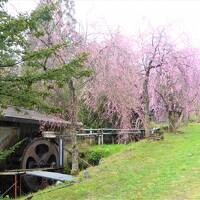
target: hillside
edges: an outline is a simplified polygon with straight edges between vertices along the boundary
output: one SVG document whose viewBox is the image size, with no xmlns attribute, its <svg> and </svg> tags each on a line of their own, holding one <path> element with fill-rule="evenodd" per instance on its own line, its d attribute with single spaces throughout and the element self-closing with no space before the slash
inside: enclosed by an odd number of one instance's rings
<svg viewBox="0 0 200 200">
<path fill-rule="evenodd" d="M 116 152 L 103 160 L 102 164 L 96 167 L 91 167 L 89 170 L 90 178 L 85 179 L 80 176 L 80 182 L 71 186 L 63 187 L 61 185 L 47 189 L 33 195 L 33 199 L 41 200 L 48 199 L 66 200 L 89 199 L 110 199 L 140 199 L 148 200 L 151 199 L 177 199 L 200 199 L 200 124 L 190 124 L 189 126 L 181 130 L 181 133 L 175 135 L 171 134 L 166 134 L 164 141 L 143 141 L 136 143 L 134 143 L 121 147 L 117 153 Z"/>
</svg>

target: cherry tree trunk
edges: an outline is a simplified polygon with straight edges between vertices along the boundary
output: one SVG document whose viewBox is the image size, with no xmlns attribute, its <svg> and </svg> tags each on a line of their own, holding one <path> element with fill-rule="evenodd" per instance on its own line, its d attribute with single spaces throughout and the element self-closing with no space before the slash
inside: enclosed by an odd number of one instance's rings
<svg viewBox="0 0 200 200">
<path fill-rule="evenodd" d="M 174 111 L 170 111 L 168 112 L 168 116 L 169 130 L 171 132 L 175 132 L 176 130 L 176 113 Z"/>
<path fill-rule="evenodd" d="M 176 132 L 177 128 L 180 127 L 181 124 L 184 120 L 184 112 L 182 111 L 183 112 L 172 111 L 168 111 L 168 115 L 169 131 L 172 132 Z"/>
<path fill-rule="evenodd" d="M 68 86 L 69 84 L 70 100 L 71 106 L 70 110 L 71 124 L 70 130 L 72 146 L 72 165 L 71 174 L 75 174 L 74 175 L 78 174 L 79 170 L 79 166 L 78 157 L 79 156 L 77 142 L 76 132 L 77 118 L 78 106 L 78 102 L 74 85 L 73 80 L 70 80 Z"/>
<path fill-rule="evenodd" d="M 149 80 L 150 71 L 147 71 L 145 75 L 145 77 L 143 85 L 143 97 L 144 109 L 143 107 L 144 111 L 144 124 L 145 132 L 145 136 L 148 137 L 150 136 L 150 119 L 149 104 L 149 94 L 148 90 Z"/>
<path fill-rule="evenodd" d="M 189 113 L 185 110 L 183 114 L 183 121 L 185 125 L 187 125 L 189 120 Z"/>
</svg>

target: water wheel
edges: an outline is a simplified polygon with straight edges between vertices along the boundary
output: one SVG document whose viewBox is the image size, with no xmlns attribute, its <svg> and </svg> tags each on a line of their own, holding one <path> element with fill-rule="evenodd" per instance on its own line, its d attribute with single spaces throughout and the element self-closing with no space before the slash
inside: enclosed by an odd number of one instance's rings
<svg viewBox="0 0 200 200">
<path fill-rule="evenodd" d="M 42 138 L 38 138 L 34 140 L 25 148 L 22 158 L 21 165 L 22 169 L 46 168 L 53 167 L 55 168 L 59 166 L 59 156 L 58 151 L 56 145 L 52 142 Z M 36 191 L 43 188 L 48 185 L 53 183 L 52 182 L 51 180 L 47 180 L 43 178 L 31 176 L 26 174 L 23 178 L 23 183 L 27 190 L 30 191 Z"/>
</svg>

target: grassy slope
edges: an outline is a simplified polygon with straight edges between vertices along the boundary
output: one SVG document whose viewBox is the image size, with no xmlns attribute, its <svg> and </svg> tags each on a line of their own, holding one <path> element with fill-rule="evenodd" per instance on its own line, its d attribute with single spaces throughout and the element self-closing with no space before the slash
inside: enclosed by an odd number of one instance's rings
<svg viewBox="0 0 200 200">
<path fill-rule="evenodd" d="M 89 171 L 91 178 L 87 179 L 80 178 L 81 182 L 72 186 L 55 190 L 56 187 L 45 190 L 36 194 L 36 196 L 32 199 L 59 199 L 61 200 L 66 199 L 68 200 L 79 199 L 143 199 L 147 200 L 152 199 L 177 199 L 200 199 L 200 125 L 192 124 L 190 126 L 184 129 L 184 134 L 173 135 L 169 134 L 166 137 L 164 141 L 150 142 L 144 141 L 137 143 L 135 143 L 119 148 L 119 152 L 112 155 L 104 159 L 104 162 L 99 166 L 90 168 Z"/>
</svg>

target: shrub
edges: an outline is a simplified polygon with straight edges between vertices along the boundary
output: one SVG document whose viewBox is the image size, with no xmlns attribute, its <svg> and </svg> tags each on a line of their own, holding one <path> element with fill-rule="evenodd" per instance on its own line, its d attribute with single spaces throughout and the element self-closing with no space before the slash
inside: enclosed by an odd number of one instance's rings
<svg viewBox="0 0 200 200">
<path fill-rule="evenodd" d="M 89 163 L 93 165 L 98 165 L 100 160 L 103 156 L 103 154 L 104 153 L 95 151 L 91 151 L 87 153 L 86 152 L 86 157 Z"/>
</svg>

